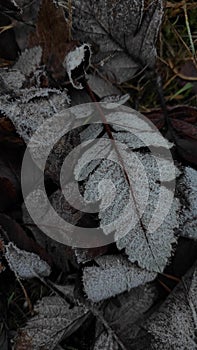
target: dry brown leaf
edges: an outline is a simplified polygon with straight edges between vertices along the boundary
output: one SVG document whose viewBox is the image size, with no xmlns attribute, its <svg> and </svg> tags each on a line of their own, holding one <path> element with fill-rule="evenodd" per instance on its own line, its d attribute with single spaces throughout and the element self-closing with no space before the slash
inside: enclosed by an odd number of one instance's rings
<svg viewBox="0 0 197 350">
<path fill-rule="evenodd" d="M 32 47 L 40 45 L 43 49 L 42 60 L 47 67 L 49 71 L 55 79 L 62 79 L 65 75 L 65 70 L 62 65 L 66 55 L 71 50 L 76 46 L 76 41 L 70 41 L 70 30 L 69 25 L 66 21 L 63 8 L 58 6 L 51 0 L 43 0 L 39 11 L 37 23 L 36 28 L 36 32 L 31 34 L 29 41 L 30 47 Z"/>
</svg>

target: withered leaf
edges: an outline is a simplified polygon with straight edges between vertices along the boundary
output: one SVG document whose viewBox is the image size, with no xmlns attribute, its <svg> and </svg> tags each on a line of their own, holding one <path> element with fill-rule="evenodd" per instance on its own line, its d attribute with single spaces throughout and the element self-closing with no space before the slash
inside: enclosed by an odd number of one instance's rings
<svg viewBox="0 0 197 350">
<path fill-rule="evenodd" d="M 10 268 L 19 278 L 30 279 L 36 277 L 45 277 L 50 275 L 51 271 L 50 266 L 36 254 L 21 250 L 11 242 L 9 242 L 5 247 L 5 256 L 7 261 Z"/>
<path fill-rule="evenodd" d="M 55 79 L 65 78 L 65 70 L 63 66 L 63 62 L 68 52 L 76 46 L 76 42 L 70 40 L 70 30 L 69 23 L 66 21 L 63 8 L 57 5 L 54 1 L 50 0 L 42 0 L 41 6 L 39 11 L 37 23 L 36 28 L 36 32 L 30 34 L 29 43 L 29 47 L 41 46 L 43 51 L 42 54 L 42 60 L 45 65 Z"/>
<path fill-rule="evenodd" d="M 14 0 L 1 0 L 0 3 L 0 12 L 1 12 L 8 16 L 14 17 L 18 17 L 22 12 L 22 10 Z"/>
<path fill-rule="evenodd" d="M 115 141 L 121 141 L 116 143 L 119 152 L 119 156 L 122 160 L 128 176 L 131 180 L 132 190 L 135 194 L 136 201 L 141 209 L 145 205 L 146 191 L 146 185 L 151 189 L 148 196 L 146 210 L 144 210 L 142 218 L 132 226 L 132 220 L 136 217 L 135 204 L 130 193 L 128 183 L 125 179 L 124 173 L 118 163 L 118 157 L 116 151 L 110 143 L 102 144 L 102 137 L 91 146 L 82 155 L 75 168 L 75 176 L 78 181 L 85 181 L 85 185 L 84 198 L 87 203 L 94 203 L 99 201 L 99 211 L 100 227 L 107 236 L 114 231 L 116 244 L 119 250 L 125 249 L 129 259 L 133 263 L 137 262 L 139 266 L 152 272 L 162 272 L 172 253 L 173 243 L 177 243 L 174 230 L 178 227 L 179 200 L 175 198 L 173 202 L 169 200 L 172 192 L 165 184 L 174 180 L 176 176 L 176 170 L 171 174 L 171 162 L 164 158 L 161 151 L 155 159 L 150 153 L 140 152 L 140 148 L 143 147 L 141 138 L 135 137 L 129 132 L 113 125 L 114 132 L 111 133 Z M 156 207 L 158 200 L 158 194 L 162 192 L 164 194 L 162 206 L 171 203 L 171 209 L 166 215 L 160 226 L 148 233 L 148 224 Z M 92 126 L 81 133 L 81 139 L 86 140 L 90 138 L 94 139 L 102 131 L 99 129 L 92 130 Z M 165 148 L 172 147 L 168 142 L 165 146 L 162 146 L 158 136 L 151 131 L 150 137 L 147 129 L 146 146 L 154 143 L 153 139 L 155 136 L 156 148 L 160 145 Z M 126 113 L 117 113 L 116 117 L 109 112 L 107 115 L 108 121 L 112 120 L 114 122 L 115 118 L 126 121 Z M 156 158 L 160 164 L 162 177 L 162 181 L 166 183 L 162 186 L 159 179 L 160 176 L 155 161 Z M 145 135 L 146 126 L 139 126 L 139 118 L 136 122 L 136 127 Z M 146 170 L 146 175 L 149 179 L 149 185 L 146 181 L 142 167 L 142 163 Z M 136 150 L 137 159 L 132 159 L 133 155 L 132 150 Z M 163 214 L 163 207 L 159 207 L 162 213 L 156 215 L 157 219 Z M 103 158 L 101 161 L 97 155 L 101 153 Z M 123 143 L 127 145 L 128 151 L 123 147 Z M 88 159 L 88 166 L 84 167 L 83 166 Z M 106 130 L 103 129 L 103 135 L 106 135 Z M 128 118 L 127 130 L 129 123 Z M 136 164 L 139 159 L 140 163 Z"/>
<path fill-rule="evenodd" d="M 106 350 L 116 349 L 116 347 L 119 349 L 116 339 L 120 339 L 125 346 L 126 349 L 134 349 L 138 350 L 134 346 L 135 341 L 141 329 L 141 326 L 144 322 L 150 315 L 150 310 L 156 300 L 157 300 L 158 294 L 157 290 L 154 284 L 147 283 L 147 284 L 138 287 L 133 289 L 128 293 L 124 293 L 109 301 L 107 305 L 104 305 L 103 316 L 108 325 L 111 329 L 111 334 L 107 334 L 105 330 L 101 332 L 99 328 L 99 322 L 97 322 L 96 333 L 100 334 L 95 344 L 94 350 L 101 349 L 105 349 L 103 340 L 104 342 L 104 338 L 107 344 L 112 342 L 115 346 L 111 348 L 106 346 Z M 103 344 L 103 348 L 99 348 L 98 345 Z M 117 338 L 110 335 L 115 334 Z"/>
<path fill-rule="evenodd" d="M 19 224 L 8 216 L 4 214 L 0 214 L 0 233 L 6 245 L 10 241 L 15 244 L 19 249 L 24 250 L 37 254 L 40 258 L 44 260 L 50 265 L 52 265 L 52 259 L 50 255 L 35 241 L 27 235 L 27 234 Z"/>
<path fill-rule="evenodd" d="M 0 213 L 10 208 L 19 201 L 20 195 L 20 174 L 23 151 L 21 147 L 17 147 L 9 148 L 1 146 L 0 157 Z"/>
<path fill-rule="evenodd" d="M 95 259 L 96 263 L 100 266 L 85 267 L 83 271 L 83 281 L 84 289 L 89 299 L 95 302 L 103 300 L 121 293 L 137 286 L 145 283 L 152 280 L 156 277 L 157 273 L 152 273 L 142 269 L 134 265 L 121 255 L 105 255 Z"/>
<path fill-rule="evenodd" d="M 181 236 L 196 240 L 197 242 L 197 229 L 196 231 L 197 223 L 197 171 L 194 169 L 190 167 L 185 167 L 183 171 L 183 175 L 180 180 L 180 190 L 184 192 L 182 208 L 180 215 L 180 223 L 181 221 L 180 230 L 180 234 Z"/>
<path fill-rule="evenodd" d="M 59 297 L 54 296 L 50 297 L 45 297 L 40 300 L 35 308 L 35 310 L 38 314 L 28 321 L 27 326 L 20 331 L 16 344 L 16 350 L 22 350 L 21 344 L 26 344 L 26 349 L 37 350 L 44 349 L 49 350 L 53 350 L 56 346 L 66 334 L 71 334 L 83 323 L 83 319 L 86 315 L 88 310 L 83 307 L 77 306 L 70 308 L 70 305 L 63 299 Z"/>
<path fill-rule="evenodd" d="M 147 320 L 143 326 L 151 335 L 151 343 L 150 350 L 176 350 L 195 349 L 197 348 L 196 335 L 197 320 L 196 316 L 197 310 L 196 298 L 197 286 L 197 280 L 196 263 L 189 272 L 184 276 L 183 280 L 173 291 L 157 311 Z"/>
<path fill-rule="evenodd" d="M 78 39 L 85 40 L 91 44 L 94 50 L 95 54 L 92 61 L 101 66 L 101 72 L 108 75 L 114 80 L 121 82 L 125 81 L 133 77 L 136 72 L 139 68 L 152 67 L 154 66 L 156 55 L 155 42 L 160 25 L 162 16 L 162 1 L 159 0 L 150 2 L 150 4 L 145 10 L 143 1 L 117 0 L 86 0 L 82 1 L 74 0 L 73 25 L 75 37 Z"/>
<path fill-rule="evenodd" d="M 92 350 L 119 350 L 119 347 L 117 343 L 111 334 L 109 334 L 105 331 L 103 331 L 100 335 L 96 341 L 94 345 L 94 349 Z"/>
<path fill-rule="evenodd" d="M 7 145 L 15 147 L 24 145 L 24 143 L 22 139 L 17 135 L 15 128 L 13 124 L 7 117 L 1 116 L 0 117 L 0 141 L 1 145 L 2 143 Z"/>
<path fill-rule="evenodd" d="M 168 107 L 168 113 L 169 123 L 168 125 L 170 129 L 171 134 L 173 141 L 176 145 L 179 155 L 184 159 L 195 165 L 197 164 L 197 151 L 196 153 L 197 145 L 197 108 L 183 105 L 184 106 L 180 106 Z M 166 125 L 164 116 L 161 110 L 154 110 L 145 114 L 160 130 Z"/>
</svg>

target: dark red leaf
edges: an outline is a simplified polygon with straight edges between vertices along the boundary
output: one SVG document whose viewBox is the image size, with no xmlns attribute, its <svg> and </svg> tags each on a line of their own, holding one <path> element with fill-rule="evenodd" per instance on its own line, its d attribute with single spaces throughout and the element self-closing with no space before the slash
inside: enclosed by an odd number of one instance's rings
<svg viewBox="0 0 197 350">
<path fill-rule="evenodd" d="M 197 108 L 183 105 L 183 106 L 168 107 L 168 116 L 170 123 L 171 134 L 173 138 L 174 143 L 176 144 L 177 150 L 180 156 L 187 161 L 197 166 Z M 143 113 L 161 130 L 164 126 L 165 122 L 164 116 L 161 110 L 154 110 L 148 113 Z"/>
<path fill-rule="evenodd" d="M 21 171 L 21 167 L 23 155 L 23 150 L 17 147 L 13 148 L 8 148 L 1 146 L 0 153 L 0 211 L 2 212 L 7 210 L 17 203 L 20 199 L 21 195 L 20 177 Z"/>
<path fill-rule="evenodd" d="M 24 141 L 17 135 L 15 128 L 13 124 L 7 117 L 1 116 L 0 119 L 0 143 L 15 147 L 24 145 Z"/>
<path fill-rule="evenodd" d="M 194 78 L 195 76 L 197 79 L 197 67 L 192 60 L 188 60 L 182 67 L 180 71 L 180 72 L 183 76 L 192 77 Z M 197 94 L 197 81 L 191 81 L 193 88 L 192 89 L 195 94 Z M 181 79 L 180 81 L 180 85 L 183 86 L 189 81 L 183 80 Z"/>
</svg>

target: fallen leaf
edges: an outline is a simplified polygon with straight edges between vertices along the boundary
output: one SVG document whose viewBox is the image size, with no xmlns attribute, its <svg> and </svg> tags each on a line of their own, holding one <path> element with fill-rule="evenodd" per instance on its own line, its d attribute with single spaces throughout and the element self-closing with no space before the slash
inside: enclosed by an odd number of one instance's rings
<svg viewBox="0 0 197 350">
<path fill-rule="evenodd" d="M 124 345 L 126 349 L 138 349 L 133 346 L 136 344 L 136 340 L 141 329 L 141 326 L 144 322 L 150 315 L 152 311 L 151 308 L 157 300 L 158 294 L 157 290 L 154 284 L 146 283 L 148 284 L 134 288 L 128 293 L 124 293 L 110 300 L 107 305 L 104 306 L 103 313 L 103 317 L 108 326 L 111 330 L 111 333 L 107 334 L 106 330 L 100 331 L 99 324 L 99 320 L 98 320 L 96 328 L 97 333 L 101 334 L 95 344 L 94 350 L 101 349 L 105 349 L 103 340 L 104 341 L 105 338 L 106 344 L 113 342 L 114 344 L 114 349 L 118 346 L 117 339 L 120 339 Z M 99 348 L 97 344 L 103 344 L 103 348 Z M 111 348 L 106 346 L 106 350 L 111 350 Z M 116 334 L 116 337 L 112 336 Z"/>
<path fill-rule="evenodd" d="M 57 5 L 54 1 L 50 0 L 42 0 L 38 16 L 36 28 L 36 32 L 31 34 L 29 40 L 29 47 L 42 46 L 42 61 L 46 66 L 49 72 L 50 72 L 54 79 L 61 79 L 65 78 L 66 73 L 63 64 L 65 58 L 69 51 L 73 49 L 76 45 L 77 41 L 71 41 L 70 34 L 70 30 L 69 23 L 66 21 L 63 8 Z"/>
<path fill-rule="evenodd" d="M 178 227 L 179 200 L 174 198 L 170 211 L 158 228 L 150 233 L 146 234 L 147 229 L 147 225 L 150 221 L 158 200 L 158 194 L 162 192 L 165 198 L 165 208 L 168 205 L 171 192 L 165 185 L 161 185 L 159 178 L 159 174 L 156 170 L 157 166 L 154 159 L 150 153 L 140 152 L 140 148 L 143 148 L 142 139 L 147 135 L 145 142 L 147 146 L 155 143 L 156 147 L 162 146 L 160 137 L 154 133 L 147 130 L 147 125 L 140 126 L 139 120 L 135 122 L 141 138 L 135 137 L 128 131 L 129 120 L 124 113 L 112 114 L 109 109 L 107 116 L 108 123 L 112 119 L 113 127 L 112 136 L 118 149 L 118 155 L 112 143 L 104 143 L 102 138 L 107 137 L 106 129 L 100 126 L 101 130 L 91 126 L 81 133 L 81 142 L 90 138 L 96 140 L 95 144 L 91 145 L 88 150 L 84 152 L 75 167 L 75 176 L 76 180 L 85 182 L 84 199 L 86 203 L 92 203 L 99 202 L 99 211 L 100 227 L 106 235 L 115 233 L 114 239 L 119 250 L 124 249 L 130 261 L 134 263 L 137 261 L 139 266 L 150 271 L 158 272 L 162 272 L 172 252 L 172 245 L 176 242 L 176 238 L 174 234 L 174 229 Z M 141 220 L 137 220 L 136 206 L 131 195 L 130 188 L 126 180 L 124 172 L 119 164 L 119 158 L 120 156 L 127 172 L 138 207 L 141 208 L 145 205 L 148 185 L 150 189 L 147 205 Z M 173 176 L 171 172 L 171 163 L 159 152 L 158 160 L 161 166 L 162 182 L 165 177 L 165 182 L 173 181 Z M 115 114 L 116 118 L 124 123 L 128 120 L 127 126 L 127 130 L 114 125 L 115 118 Z M 149 183 L 146 182 L 145 173 L 142 168 L 142 163 L 145 168 Z M 96 139 L 98 134 L 102 134 L 101 138 Z M 84 167 L 82 165 L 88 162 L 88 166 Z M 172 147 L 168 143 L 164 147 Z M 134 218 L 138 221 L 133 225 Z M 114 184 L 109 186 L 109 180 Z M 138 157 L 134 160 L 134 154 Z M 138 150 L 134 153 L 131 150 Z M 100 160 L 101 153 L 103 159 Z M 157 216 L 163 215 L 158 213 Z M 140 160 L 138 164 L 137 159 Z"/>
<path fill-rule="evenodd" d="M 88 310 L 81 306 L 74 306 L 72 309 L 70 306 L 65 300 L 60 297 L 54 296 L 49 297 L 44 297 L 40 300 L 35 308 L 35 310 L 38 314 L 28 321 L 27 326 L 19 331 L 18 338 L 16 342 L 16 350 L 22 350 L 24 345 L 27 347 L 24 349 L 38 350 L 38 349 L 53 350 L 60 341 L 69 334 L 71 334 L 79 328 L 83 322 Z"/>
<path fill-rule="evenodd" d="M 5 257 L 11 270 L 14 272 L 17 277 L 24 279 L 29 279 L 37 277 L 45 277 L 50 275 L 51 271 L 50 267 L 47 263 L 46 261 L 40 259 L 40 257 L 36 254 L 21 250 L 11 242 L 9 242 L 5 247 Z"/>
<path fill-rule="evenodd" d="M 52 265 L 52 259 L 50 255 L 35 241 L 27 235 L 27 234 L 17 222 L 8 216 L 4 214 L 0 214 L 0 231 L 4 241 L 6 245 L 7 243 L 8 245 L 9 241 L 13 242 L 19 248 L 22 250 L 25 250 L 36 254 L 40 256 L 40 258 L 44 260 L 50 265 Z"/>
<path fill-rule="evenodd" d="M 22 148 L 18 147 L 9 148 L 5 147 L 1 147 L 0 156 L 0 212 L 7 210 L 20 201 L 21 192 L 20 183 L 20 175 L 22 158 L 24 152 Z"/>
<path fill-rule="evenodd" d="M 197 307 L 196 301 L 197 283 L 196 285 L 197 277 L 196 266 L 194 266 L 184 277 L 182 282 L 177 286 L 157 311 L 143 324 L 143 328 L 146 329 L 151 336 L 151 344 L 150 348 L 154 350 L 175 350 L 196 349 L 197 346 L 196 341 L 196 331 L 197 321 L 196 317 Z"/>
<path fill-rule="evenodd" d="M 119 0 L 108 0 L 104 1 L 100 0 L 88 0 L 82 1 L 74 0 L 73 3 L 74 8 L 73 13 L 73 23 L 74 35 L 77 39 L 89 42 L 92 46 L 94 52 L 93 61 L 102 73 L 109 76 L 119 83 L 128 80 L 134 76 L 138 69 L 151 68 L 154 66 L 156 55 L 155 43 L 162 18 L 162 0 L 152 1 L 149 6 L 145 9 L 142 0 L 134 1 L 126 0 L 123 2 Z"/>
<path fill-rule="evenodd" d="M 83 271 L 83 281 L 84 289 L 89 299 L 94 302 L 98 302 L 116 295 L 129 290 L 154 279 L 157 274 L 140 268 L 128 261 L 128 259 L 120 255 L 105 255 L 97 258 L 95 260 L 98 265 L 99 266 L 85 267 Z"/>
<path fill-rule="evenodd" d="M 17 135 L 16 130 L 13 124 L 7 117 L 1 116 L 0 117 L 0 144 L 2 144 L 11 147 L 23 146 L 24 144 L 23 140 Z"/>
<path fill-rule="evenodd" d="M 180 156 L 187 161 L 195 165 L 197 164 L 197 151 L 196 153 L 197 145 L 197 108 L 183 105 L 183 106 L 168 107 L 168 114 L 169 122 L 168 126 L 170 129 L 170 133 L 172 137 L 172 141 L 176 144 L 177 150 Z M 160 130 L 165 126 L 166 128 L 166 123 L 163 114 L 161 110 L 154 110 L 145 114 Z"/>
<path fill-rule="evenodd" d="M 188 62 L 187 60 L 181 68 L 180 73 L 181 74 L 185 75 L 183 76 L 192 77 L 196 77 L 196 81 L 197 79 L 197 67 L 192 60 L 188 60 Z M 195 82 L 191 82 L 193 86 L 192 91 L 193 89 L 194 94 L 197 95 L 197 81 Z M 180 85 L 185 85 L 187 82 L 183 80 L 181 80 L 179 81 Z"/>
<path fill-rule="evenodd" d="M 65 68 L 71 83 L 76 89 L 83 89 L 83 86 L 84 87 L 82 83 L 85 78 L 86 70 L 89 66 L 92 52 L 91 51 L 90 45 L 87 44 L 83 44 L 78 46 L 73 50 L 69 51 L 64 60 L 63 65 Z"/>
<path fill-rule="evenodd" d="M 180 180 L 180 189 L 184 194 L 184 196 L 182 196 L 183 201 L 182 205 L 182 209 L 180 215 L 180 234 L 181 236 L 196 240 L 197 242 L 197 229 L 196 231 L 197 223 L 197 171 L 194 169 L 190 167 L 185 167 L 183 171 L 183 174 Z"/>
<path fill-rule="evenodd" d="M 77 248 L 74 250 L 76 258 L 78 264 L 88 262 L 86 261 L 90 261 L 95 258 L 105 254 L 108 251 L 109 247 L 107 246 L 102 246 L 104 247 L 88 248 L 90 249 Z"/>
<path fill-rule="evenodd" d="M 35 73 L 36 67 L 37 69 L 40 65 L 41 64 L 42 50 L 41 46 L 35 46 L 35 47 L 28 49 L 22 52 L 17 61 L 13 67 L 13 69 L 17 69 L 16 70 L 21 72 L 22 74 L 26 76 L 30 76 L 30 74 Z"/>
<path fill-rule="evenodd" d="M 94 346 L 93 350 L 119 350 L 119 347 L 115 339 L 113 338 L 112 334 L 109 334 L 105 331 L 103 331 L 98 338 L 95 343 Z"/>
</svg>

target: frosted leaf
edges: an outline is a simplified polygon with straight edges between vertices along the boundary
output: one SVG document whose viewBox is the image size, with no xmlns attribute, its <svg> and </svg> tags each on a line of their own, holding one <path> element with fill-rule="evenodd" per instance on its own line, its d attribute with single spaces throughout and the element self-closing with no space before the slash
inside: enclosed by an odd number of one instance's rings
<svg viewBox="0 0 197 350">
<path fill-rule="evenodd" d="M 78 104 L 72 107 L 72 115 L 74 115 L 77 119 L 80 118 L 86 118 L 84 124 L 92 117 L 93 111 L 94 110 L 91 104 L 89 103 L 85 104 Z"/>
<path fill-rule="evenodd" d="M 100 161 L 100 159 L 105 158 L 107 157 L 110 151 L 111 147 L 108 142 L 103 142 L 99 140 L 97 143 L 92 146 L 91 147 L 91 153 L 89 149 L 83 153 L 77 164 L 75 168 L 75 176 L 79 182 L 83 180 L 99 165 Z M 87 132 L 82 133 L 82 140 L 80 141 L 84 141 L 84 137 L 88 138 L 86 139 L 88 140 L 91 135 L 96 136 L 95 132 L 95 128 L 94 130 L 94 134 L 92 133 L 91 128 L 88 128 Z M 98 130 L 99 134 L 101 130 Z"/>
<path fill-rule="evenodd" d="M 21 278 L 28 279 L 30 279 L 38 276 L 43 277 L 49 276 L 51 272 L 50 266 L 45 261 L 41 260 L 39 256 L 36 254 L 25 251 L 18 248 L 11 242 L 9 242 L 5 247 L 5 256 L 8 262 L 10 268 L 15 274 Z"/>
<path fill-rule="evenodd" d="M 118 82 L 122 82 L 128 80 L 133 77 L 139 67 L 153 66 L 155 61 L 156 54 L 156 50 L 154 45 L 160 25 L 162 16 L 162 1 L 152 1 L 149 7 L 144 11 L 144 1 L 132 1 L 126 0 L 123 2 L 119 0 L 112 1 L 106 0 L 86 0 L 82 2 L 78 0 L 74 0 L 73 22 L 74 34 L 76 38 L 92 43 L 99 47 L 98 51 L 93 57 L 93 62 L 96 62 L 101 68 L 101 72 L 110 73 L 114 80 L 114 75 Z"/>
<path fill-rule="evenodd" d="M 23 221 L 27 227 L 28 227 L 36 241 L 40 246 L 44 247 L 44 248 L 53 259 L 58 267 L 60 269 L 65 272 L 67 272 L 67 267 L 68 259 L 71 259 L 71 252 L 69 251 L 67 252 L 65 245 L 62 244 L 57 241 L 52 239 L 43 233 L 36 225 L 31 225 L 34 224 L 33 220 L 27 210 L 24 204 L 23 206 Z"/>
<path fill-rule="evenodd" d="M 101 139 L 87 151 L 83 155 L 75 168 L 75 173 L 78 179 L 85 179 L 90 174 L 86 183 L 84 198 L 87 203 L 100 201 L 100 208 L 99 212 L 100 226 L 106 235 L 115 232 L 116 243 L 119 249 L 125 248 L 130 260 L 133 262 L 137 261 L 141 267 L 146 268 L 151 271 L 162 272 L 172 252 L 172 244 L 176 242 L 174 235 L 174 229 L 178 227 L 178 217 L 179 204 L 178 200 L 174 200 L 168 217 L 159 225 L 162 215 L 165 219 L 164 210 L 172 200 L 174 194 L 166 187 L 161 185 L 159 181 L 174 181 L 174 176 L 171 171 L 171 162 L 158 156 L 156 159 L 149 154 L 142 154 L 139 152 L 128 152 L 123 143 L 116 143 L 116 144 L 124 162 L 124 167 L 129 177 L 132 190 L 130 190 L 123 171 L 118 162 L 117 155 L 110 144 L 106 141 Z M 149 232 L 149 227 L 153 223 L 158 228 Z M 158 206 L 158 201 L 161 195 L 163 199 L 162 206 Z M 152 221 L 152 213 L 155 211 L 154 221 Z M 97 158 L 108 158 L 103 160 Z M 86 167 L 81 166 L 86 163 Z"/>
<path fill-rule="evenodd" d="M 134 110 L 130 110 L 128 114 L 127 109 L 123 109 L 110 114 L 109 114 L 107 119 L 110 124 L 110 120 L 113 125 L 113 129 L 118 133 L 124 131 L 125 135 L 129 138 L 128 133 L 130 136 L 130 140 L 131 144 L 128 143 L 128 147 L 136 149 L 145 146 L 149 147 L 150 146 L 160 147 L 170 149 L 174 145 L 167 140 L 161 137 L 161 135 L 153 128 L 151 123 L 147 122 L 138 111 Z M 136 137 L 137 137 L 140 144 L 136 143 Z M 135 145 L 133 142 L 133 137 L 135 137 Z M 120 122 L 121 119 L 121 124 Z"/>
<path fill-rule="evenodd" d="M 196 349 L 197 347 L 196 337 L 197 317 L 197 306 L 196 302 L 197 284 L 197 278 L 196 267 L 184 277 L 183 282 L 177 286 L 162 305 L 147 321 L 144 326 L 151 335 L 152 336 L 151 345 L 151 349 L 158 350 L 175 350 Z"/>
<path fill-rule="evenodd" d="M 93 350 L 119 350 L 119 347 L 117 343 L 111 334 L 107 334 L 107 332 L 103 331 L 105 332 L 102 332 L 96 341 L 94 345 L 94 346 Z"/>
<path fill-rule="evenodd" d="M 124 293 L 116 297 L 117 303 L 110 301 L 104 310 L 104 317 L 107 322 L 128 349 L 132 348 L 132 345 L 134 341 L 141 329 L 141 325 L 150 315 L 150 310 L 156 300 L 158 295 L 156 287 L 152 284 L 147 284 L 133 289 L 129 293 Z"/>
<path fill-rule="evenodd" d="M 88 74 L 88 84 L 93 92 L 100 98 L 103 98 L 110 95 L 119 95 L 121 92 L 116 86 L 111 84 L 107 79 L 103 79 L 99 76 L 96 74 Z"/>
<path fill-rule="evenodd" d="M 40 89 L 33 88 L 29 89 L 21 89 L 19 96 L 17 99 L 10 101 L 9 95 L 5 95 L 0 97 L 0 110 L 12 121 L 15 126 L 18 133 L 23 138 L 25 142 L 28 142 L 32 135 L 43 122 L 46 119 L 52 117 L 56 113 L 68 107 L 69 101 L 66 91 L 61 92 L 55 89 Z"/>
<path fill-rule="evenodd" d="M 26 347 L 28 349 L 37 350 L 43 348 L 47 350 L 53 350 L 56 346 L 66 334 L 69 330 L 70 334 L 76 330 L 80 326 L 83 321 L 83 317 L 88 311 L 83 307 L 75 306 L 71 309 L 70 306 L 65 300 L 61 298 L 56 296 L 51 297 L 45 297 L 41 299 L 35 308 L 35 310 L 38 314 L 28 321 L 26 327 L 20 330 L 20 335 L 17 340 L 17 345 L 15 350 L 20 349 L 20 343 L 22 343 L 24 336 L 27 340 Z"/>
<path fill-rule="evenodd" d="M 25 77 L 19 70 L 13 69 L 8 69 L 10 70 L 4 69 L 0 69 L 0 76 L 2 79 L 6 87 L 11 90 L 15 90 L 13 91 L 20 89 L 25 81 Z M 5 94 L 5 91 L 4 92 Z"/>
<path fill-rule="evenodd" d="M 181 236 L 187 237 L 190 238 L 197 240 L 197 228 L 196 230 L 197 224 L 197 172 L 196 170 L 191 168 L 192 167 L 185 167 L 183 173 L 183 177 L 180 181 L 180 185 L 182 189 L 185 193 L 186 203 L 182 209 L 180 215 L 180 219 L 181 223 L 180 232 Z"/>
<path fill-rule="evenodd" d="M 96 263 L 100 266 L 85 267 L 83 271 L 83 281 L 84 289 L 89 299 L 95 302 L 112 297 L 123 292 L 131 289 L 152 280 L 156 277 L 156 274 L 149 272 L 138 267 L 129 262 L 127 259 L 120 255 L 114 256 L 110 256 L 106 255 L 95 259 Z"/>
<path fill-rule="evenodd" d="M 176 243 L 176 239 L 174 235 L 174 229 L 178 227 L 178 218 L 179 204 L 175 199 L 171 208 L 170 212 L 164 220 L 158 229 L 153 232 L 148 232 L 147 238 L 142 226 L 138 223 L 134 229 L 127 233 L 124 237 L 117 241 L 117 246 L 120 250 L 124 248 L 126 253 L 128 257 L 131 262 L 135 262 L 137 260 L 139 265 L 144 268 L 146 268 L 151 271 L 162 272 L 167 263 L 172 251 L 172 244 Z M 142 221 L 144 225 L 145 230 L 147 230 L 146 221 L 149 221 L 151 213 L 154 207 L 154 202 L 150 202 L 148 208 L 144 217 Z M 161 187 L 159 190 L 161 191 Z"/>
<path fill-rule="evenodd" d="M 126 103 L 130 98 L 130 95 L 128 94 L 124 94 L 126 95 L 113 95 L 104 97 L 101 101 L 103 104 L 104 102 L 104 107 L 108 109 L 112 109 L 117 107 L 121 105 Z"/>
<path fill-rule="evenodd" d="M 65 296 L 71 300 L 73 301 L 74 299 L 74 290 L 75 286 L 70 284 L 63 285 L 59 285 L 59 284 L 52 283 L 53 287 L 54 287 Z"/>
<path fill-rule="evenodd" d="M 33 218 L 37 218 L 37 224 L 41 229 L 47 227 L 50 233 L 50 238 L 58 242 L 62 242 L 62 237 L 67 237 L 67 241 L 69 241 L 72 247 L 73 236 L 75 236 L 75 227 L 78 222 L 82 217 L 83 213 L 73 207 L 69 203 L 69 198 L 67 192 L 67 202 L 61 190 L 57 190 L 51 195 L 49 200 L 45 192 L 40 190 L 33 190 L 26 198 L 26 203 L 29 202 L 31 203 L 31 213 L 30 213 Z M 65 246 L 60 244 L 59 248 L 55 241 L 52 245 L 52 251 L 55 250 L 54 258 L 58 260 L 66 260 L 65 253 Z M 35 231 L 37 242 L 42 241 L 40 245 L 43 245 L 43 240 L 45 240 L 47 244 L 48 238 L 44 234 L 43 238 L 39 230 Z M 61 225 L 61 219 L 71 224 L 68 228 Z M 25 223 L 32 222 L 31 217 L 27 216 L 25 219 Z M 54 223 L 54 210 L 57 216 Z M 57 259 L 57 253 L 59 254 Z M 42 206 L 39 205 L 42 203 Z"/>
<path fill-rule="evenodd" d="M 74 78 L 74 72 L 81 67 L 82 71 L 82 75 L 83 75 L 85 67 L 86 66 L 88 67 L 90 63 L 91 52 L 91 48 L 88 44 L 84 44 L 80 46 L 75 48 L 74 50 L 69 52 L 66 57 L 64 62 L 63 65 L 65 67 L 69 77 L 69 79 L 72 85 L 77 89 L 83 89 L 83 87 L 81 83 L 77 82 Z M 86 63 L 86 61 L 88 57 L 88 61 Z"/>
<path fill-rule="evenodd" d="M 146 121 L 143 116 L 134 110 L 128 111 L 126 106 L 119 106 L 113 113 L 105 108 L 108 103 L 100 103 L 113 138 L 109 134 L 106 127 L 103 123 L 98 128 L 97 123 L 86 128 L 81 135 L 81 141 L 88 145 L 79 159 L 74 171 L 76 180 L 85 182 L 83 197 L 86 203 L 93 206 L 97 203 L 98 207 L 98 216 L 100 220 L 100 227 L 105 235 L 113 235 L 119 249 L 125 249 L 131 262 L 138 262 L 140 267 L 156 272 L 162 272 L 171 256 L 173 249 L 173 244 L 176 243 L 175 231 L 178 227 L 180 204 L 178 199 L 174 198 L 174 192 L 176 176 L 181 175 L 174 165 L 169 149 L 173 146 L 165 140 L 150 122 Z"/>
<path fill-rule="evenodd" d="M 90 141 L 93 140 L 99 136 L 103 130 L 103 125 L 98 123 L 99 124 L 90 124 L 87 129 L 86 129 L 80 133 L 80 137 L 82 144 L 84 140 L 85 143 L 86 141 L 86 146 L 89 139 Z M 91 118 L 90 121 L 91 123 Z"/>
<path fill-rule="evenodd" d="M 28 49 L 26 49 L 20 56 L 18 60 L 13 67 L 14 68 L 16 69 L 26 76 L 29 76 L 32 72 L 33 74 L 38 66 L 39 68 L 39 66 L 41 62 L 42 52 L 42 48 L 39 46 Z"/>
</svg>

